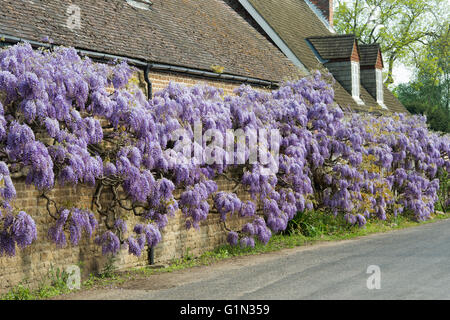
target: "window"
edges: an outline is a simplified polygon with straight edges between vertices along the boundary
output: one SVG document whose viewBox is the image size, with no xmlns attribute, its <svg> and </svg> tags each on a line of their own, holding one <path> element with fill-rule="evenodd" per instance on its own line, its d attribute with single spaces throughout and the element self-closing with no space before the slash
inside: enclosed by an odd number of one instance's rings
<svg viewBox="0 0 450 320">
<path fill-rule="evenodd" d="M 359 104 L 364 104 L 362 100 L 360 98 L 360 70 L 359 63 L 357 62 L 352 61 L 351 64 L 352 87 L 352 95 L 355 101 Z"/>
<path fill-rule="evenodd" d="M 127 3 L 136 8 L 146 10 L 150 10 L 152 3 L 150 0 L 126 0 Z"/>
<path fill-rule="evenodd" d="M 383 108 L 387 108 L 384 104 L 384 87 L 383 82 L 382 71 L 381 69 L 377 69 L 376 72 L 376 79 L 377 99 L 377 103 L 381 105 Z"/>
<path fill-rule="evenodd" d="M 359 85 L 360 87 L 359 72 L 359 64 L 356 62 L 351 62 L 352 72 L 351 70 L 352 76 L 352 96 L 355 97 L 359 97 L 360 95 L 360 90 Z"/>
</svg>

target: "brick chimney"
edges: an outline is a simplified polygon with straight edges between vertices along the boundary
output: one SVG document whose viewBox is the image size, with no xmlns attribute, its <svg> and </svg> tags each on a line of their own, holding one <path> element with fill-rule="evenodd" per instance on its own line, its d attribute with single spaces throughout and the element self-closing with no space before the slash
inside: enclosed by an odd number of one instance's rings
<svg viewBox="0 0 450 320">
<path fill-rule="evenodd" d="M 323 14 L 325 18 L 329 21 L 330 25 L 333 26 L 333 0 L 310 0 Z"/>
</svg>

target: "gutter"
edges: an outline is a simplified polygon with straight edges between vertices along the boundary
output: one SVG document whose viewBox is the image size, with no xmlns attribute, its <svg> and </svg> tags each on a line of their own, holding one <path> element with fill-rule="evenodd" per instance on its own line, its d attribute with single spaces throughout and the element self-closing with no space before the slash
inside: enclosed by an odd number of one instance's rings
<svg viewBox="0 0 450 320">
<path fill-rule="evenodd" d="M 161 71 L 166 72 L 171 72 L 185 74 L 213 79 L 218 79 L 259 85 L 260 86 L 267 86 L 271 88 L 275 88 L 279 86 L 278 82 L 269 81 L 251 77 L 241 76 L 223 73 L 223 74 L 213 72 L 204 70 L 178 66 L 168 64 L 156 63 L 149 63 L 148 66 L 149 70 Z"/>
<path fill-rule="evenodd" d="M 148 74 L 151 70 L 184 74 L 212 79 L 217 79 L 242 83 L 252 84 L 271 88 L 271 89 L 279 87 L 279 82 L 265 80 L 257 78 L 236 75 L 223 73 L 223 74 L 216 73 L 209 71 L 173 65 L 169 64 L 149 62 L 122 56 L 107 54 L 89 50 L 80 49 L 76 49 L 79 54 L 87 56 L 94 59 L 103 60 L 119 60 L 126 61 L 128 64 L 143 68 L 147 73 L 147 77 L 146 81 L 148 82 Z M 56 45 L 30 40 L 2 34 L 0 34 L 0 38 L 5 42 L 15 44 L 21 42 L 26 42 L 35 47 L 42 47 L 50 49 Z"/>
</svg>

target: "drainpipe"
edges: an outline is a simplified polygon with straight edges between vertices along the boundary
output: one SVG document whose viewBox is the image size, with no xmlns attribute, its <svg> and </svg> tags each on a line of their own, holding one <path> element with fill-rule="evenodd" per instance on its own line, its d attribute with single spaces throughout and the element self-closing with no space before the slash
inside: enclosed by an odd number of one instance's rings
<svg viewBox="0 0 450 320">
<path fill-rule="evenodd" d="M 152 65 L 148 64 L 147 65 L 144 72 L 144 77 L 147 84 L 147 87 L 148 99 L 152 99 L 152 94 L 153 92 L 152 87 L 152 83 L 150 79 L 149 78 L 149 73 L 151 66 Z"/>
<path fill-rule="evenodd" d="M 147 91 L 148 99 L 152 99 L 152 83 L 150 79 L 149 78 L 149 73 L 151 66 L 151 64 L 147 64 L 145 69 L 144 72 L 144 76 L 147 86 Z M 148 249 L 148 261 L 149 265 L 154 265 L 154 250 L 153 246 Z"/>
<path fill-rule="evenodd" d="M 154 248 L 152 247 L 150 247 L 148 251 L 148 261 L 149 265 L 154 265 Z"/>
</svg>

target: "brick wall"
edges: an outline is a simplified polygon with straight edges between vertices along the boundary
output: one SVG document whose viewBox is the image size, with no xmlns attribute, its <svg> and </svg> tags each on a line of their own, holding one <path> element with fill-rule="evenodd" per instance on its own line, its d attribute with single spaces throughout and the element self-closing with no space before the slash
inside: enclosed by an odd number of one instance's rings
<svg viewBox="0 0 450 320">
<path fill-rule="evenodd" d="M 17 191 L 17 199 L 13 204 L 15 208 L 25 211 L 35 219 L 38 230 L 38 239 L 33 245 L 23 250 L 18 249 L 15 257 L 0 257 L 0 293 L 4 292 L 21 282 L 35 288 L 47 274 L 51 266 L 58 268 L 65 268 L 70 265 L 82 265 L 82 275 L 84 279 L 91 273 L 101 271 L 107 260 L 101 253 L 101 248 L 93 244 L 93 239 L 84 239 L 79 246 L 73 247 L 69 245 L 61 249 L 57 247 L 47 239 L 48 228 L 55 222 L 49 215 L 46 208 L 46 200 L 39 197 L 40 193 L 33 186 L 27 186 L 22 179 L 15 179 L 15 184 Z M 218 215 L 211 213 L 206 221 L 202 222 L 200 230 L 186 230 L 184 217 L 180 211 L 174 218 L 170 218 L 168 225 L 162 234 L 163 241 L 155 248 L 155 263 L 166 262 L 183 256 L 189 250 L 190 254 L 198 255 L 226 243 L 226 233 L 223 228 Z M 69 207 L 74 206 L 90 209 L 94 189 L 83 186 L 76 187 L 59 187 L 48 193 L 60 204 L 64 204 Z M 151 73 L 149 76 L 153 84 L 154 92 L 163 89 L 171 80 L 191 86 L 200 83 L 206 83 L 224 89 L 226 94 L 232 94 L 233 89 L 241 85 L 231 83 L 187 77 L 169 73 L 165 74 Z M 115 265 L 120 269 L 147 265 L 147 251 L 139 258 L 130 255 L 125 251 L 119 255 Z M 231 191 L 234 186 L 231 182 L 223 179 L 218 181 L 219 190 Z M 228 226 L 237 228 L 245 222 L 234 217 L 227 222 Z M 242 199 L 249 199 L 248 195 L 244 194 L 243 189 L 237 192 Z M 102 223 L 99 227 L 99 231 L 104 230 Z M 139 76 L 142 82 L 143 76 L 142 72 Z M 144 83 L 140 83 L 140 87 L 145 87 Z M 136 220 L 130 219 L 130 225 Z M 108 200 L 106 196 L 103 202 Z"/>
<path fill-rule="evenodd" d="M 350 60 L 352 61 L 359 62 L 360 60 L 360 58 L 358 50 L 357 42 L 355 40 L 354 45 L 352 50 L 352 54 Z"/>
<path fill-rule="evenodd" d="M 102 270 L 108 259 L 101 254 L 101 248 L 93 243 L 93 238 L 88 240 L 85 236 L 78 246 L 73 246 L 69 244 L 64 248 L 57 248 L 55 244 L 47 239 L 48 228 L 53 225 L 54 221 L 46 210 L 46 200 L 39 197 L 40 193 L 33 187 L 25 184 L 23 180 L 19 180 L 15 182 L 17 190 L 17 199 L 14 203 L 14 207 L 19 208 L 30 214 L 36 222 L 38 231 L 38 239 L 29 247 L 23 250 L 17 250 L 15 257 L 0 257 L 0 293 L 4 292 L 21 282 L 31 287 L 36 287 L 42 279 L 44 279 L 51 267 L 63 269 L 71 265 L 82 265 L 82 278 L 86 279 L 90 273 L 96 273 Z M 175 217 L 169 218 L 169 222 L 162 234 L 162 240 L 155 250 L 155 263 L 168 262 L 182 257 L 188 252 L 196 256 L 206 251 L 211 250 L 225 243 L 227 234 L 223 227 L 218 214 L 211 213 L 206 221 L 202 222 L 199 230 L 186 230 L 184 216 L 179 210 Z M 86 208 L 90 207 L 94 190 L 85 186 L 57 188 L 49 194 L 61 204 Z M 128 254 L 127 250 L 122 250 L 118 256 L 115 265 L 119 270 L 148 265 L 148 260 L 146 249 L 140 258 Z M 247 221 L 231 216 L 226 225 L 232 228 L 239 228 Z M 226 180 L 217 180 L 220 190 L 231 191 L 234 185 Z M 138 219 L 127 213 L 129 229 Z M 242 190 L 237 192 L 242 199 L 250 198 Z M 104 223 L 100 223 L 97 233 L 105 230 Z M 104 203 L 108 199 L 103 199 Z"/>
<path fill-rule="evenodd" d="M 219 80 L 210 79 L 206 80 L 205 78 L 189 76 L 187 75 L 181 75 L 174 73 L 167 73 L 149 72 L 149 78 L 152 82 L 153 94 L 161 90 L 168 86 L 169 82 L 175 82 L 183 84 L 187 86 L 193 86 L 197 84 L 205 84 L 219 88 L 224 89 L 224 94 L 229 95 L 233 95 L 233 90 L 237 88 L 242 85 L 241 83 L 231 82 L 227 82 Z"/>
<path fill-rule="evenodd" d="M 207 220 L 202 222 L 199 230 L 191 229 L 186 231 L 185 224 L 185 220 L 183 215 L 180 211 L 174 218 L 169 219 L 169 223 L 162 234 L 162 241 L 155 249 L 155 262 L 164 262 L 180 258 L 189 250 L 188 252 L 197 256 L 206 251 L 212 250 L 221 245 L 226 243 L 226 239 L 227 233 L 224 229 L 219 214 L 210 213 Z M 232 217 L 228 216 L 227 222 L 227 227 L 233 229 L 240 229 L 245 223 L 250 221 L 234 216 Z M 216 180 L 220 191 L 231 191 L 234 187 L 234 183 L 222 178 Z M 245 201 L 250 199 L 250 195 L 245 193 L 243 189 L 238 189 L 237 193 L 241 200 Z M 212 201 L 210 205 L 212 208 Z"/>
</svg>

